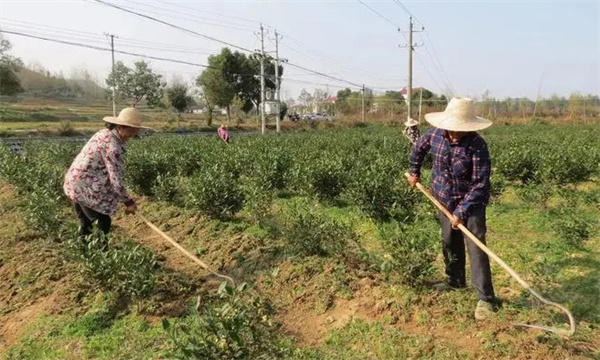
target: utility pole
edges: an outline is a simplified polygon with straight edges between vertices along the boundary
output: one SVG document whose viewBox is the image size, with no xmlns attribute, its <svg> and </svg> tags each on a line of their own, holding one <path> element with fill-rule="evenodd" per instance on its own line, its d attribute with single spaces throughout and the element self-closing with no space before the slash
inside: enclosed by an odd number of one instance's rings
<svg viewBox="0 0 600 360">
<path fill-rule="evenodd" d="M 260 27 L 261 44 L 260 61 L 261 83 L 261 97 L 260 95 L 261 103 L 260 107 L 261 115 L 261 134 L 265 134 L 266 127 L 265 110 L 265 67 L 264 63 L 265 59 L 264 42 L 264 28 L 261 22 Z"/>
<path fill-rule="evenodd" d="M 424 26 L 420 31 L 414 31 L 412 17 L 409 17 L 409 35 L 408 44 L 405 46 L 409 49 L 408 72 L 407 99 L 407 120 L 411 118 L 412 112 L 412 78 L 413 58 L 413 54 L 414 48 L 418 46 L 413 43 L 413 32 L 420 32 L 424 30 Z"/>
<path fill-rule="evenodd" d="M 276 132 L 279 133 L 280 131 L 280 124 L 281 120 L 280 116 L 281 112 L 280 108 L 281 104 L 280 91 L 280 85 L 281 81 L 279 71 L 279 66 L 280 62 L 278 50 L 279 48 L 278 44 L 279 40 L 283 38 L 275 29 L 274 35 L 275 33 L 275 44 L 276 48 L 275 52 L 276 56 L 275 72 L 276 90 L 276 100 L 279 106 L 278 111 L 276 115 Z M 280 59 L 285 62 L 285 59 Z"/>
<path fill-rule="evenodd" d="M 407 94 L 408 98 L 407 109 L 407 120 L 411 119 L 412 111 L 412 71 L 413 63 L 412 65 L 413 53 L 414 50 L 413 45 L 413 29 L 412 16 L 409 19 L 409 36 L 408 47 L 409 51 L 408 70 L 408 79 Z M 420 118 L 419 121 L 420 123 Z"/>
<path fill-rule="evenodd" d="M 420 124 L 421 118 L 422 102 L 423 89 L 421 87 L 420 92 L 420 97 L 419 104 L 418 121 Z"/>
<path fill-rule="evenodd" d="M 114 39 L 115 35 L 111 34 L 105 33 L 105 36 L 110 37 L 110 41 L 112 57 L 112 74 L 114 75 L 115 66 L 114 47 Z M 116 117 L 116 84 L 113 84 L 112 89 L 112 99 L 113 113 L 113 117 Z"/>
<path fill-rule="evenodd" d="M 362 121 L 364 124 L 365 120 L 365 86 L 363 83 L 362 88 Z"/>
</svg>

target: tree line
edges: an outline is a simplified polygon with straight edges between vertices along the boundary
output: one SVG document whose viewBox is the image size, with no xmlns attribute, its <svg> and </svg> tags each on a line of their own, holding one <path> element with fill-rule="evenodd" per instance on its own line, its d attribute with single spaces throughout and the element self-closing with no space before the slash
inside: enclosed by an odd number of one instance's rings
<svg viewBox="0 0 600 360">
<path fill-rule="evenodd" d="M 0 35 L 0 95 L 13 95 L 21 93 L 35 97 L 99 99 L 113 101 L 111 88 L 115 87 L 115 99 L 118 104 L 133 106 L 143 104 L 149 107 L 170 108 L 180 113 L 194 106 L 205 108 L 208 122 L 212 122 L 214 108 L 224 109 L 229 121 L 233 111 L 246 114 L 256 110 L 260 101 L 260 55 L 233 52 L 228 48 L 223 48 L 220 53 L 209 56 L 206 68 L 200 72 L 192 85 L 175 79 L 169 84 L 143 60 L 137 61 L 131 67 L 120 61 L 116 62 L 114 69 L 105 80 L 106 87 L 99 86 L 96 79 L 85 70 L 80 70 L 69 79 L 60 74 L 52 74 L 40 66 L 26 67 L 20 59 L 10 54 L 11 43 Z M 567 97 L 555 95 L 547 99 L 532 100 L 525 98 L 494 99 L 487 90 L 477 104 L 479 114 L 492 119 L 518 117 L 597 118 L 600 112 L 600 100 L 598 96 L 573 93 Z M 363 106 L 363 90 L 346 88 L 333 93 L 317 88 L 311 93 L 303 89 L 297 99 L 288 99 L 281 106 L 281 117 L 285 115 L 288 108 L 300 113 L 323 111 L 331 114 L 350 115 L 361 113 Z M 364 92 L 364 107 L 367 112 L 394 115 L 406 113 L 406 100 L 400 91 L 387 91 L 380 95 L 367 88 Z M 418 89 L 411 94 L 415 112 L 420 105 L 423 113 L 443 109 L 447 103 L 447 98 L 425 89 Z M 264 60 L 265 66 L 265 90 L 272 93 L 276 89 L 275 60 L 268 55 Z M 280 80 L 284 72 L 283 66 L 279 65 Z"/>
</svg>

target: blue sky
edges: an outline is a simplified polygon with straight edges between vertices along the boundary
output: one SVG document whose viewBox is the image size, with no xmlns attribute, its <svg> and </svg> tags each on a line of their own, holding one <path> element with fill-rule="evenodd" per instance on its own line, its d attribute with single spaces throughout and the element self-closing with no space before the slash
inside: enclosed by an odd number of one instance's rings
<svg viewBox="0 0 600 360">
<path fill-rule="evenodd" d="M 487 90 L 496 98 L 528 96 L 533 99 L 557 94 L 566 96 L 574 92 L 600 94 L 600 1 L 482 1 L 400 1 L 415 17 L 416 29 L 425 26 L 426 32 L 416 34 L 414 41 L 419 44 L 414 61 L 413 85 L 426 87 L 438 93 L 451 91 L 455 94 L 478 98 Z M 284 35 L 280 45 L 280 56 L 295 64 L 358 84 L 365 84 L 379 92 L 405 87 L 407 75 L 407 50 L 399 47 L 407 42 L 396 29 L 408 30 L 408 14 L 394 1 L 362 1 L 385 18 L 378 16 L 357 0 L 333 1 L 194 1 L 141 0 L 129 1 L 105 0 L 249 49 L 259 49 L 260 43 L 255 33 L 261 21 L 268 30 L 267 51 L 274 51 L 273 32 L 275 28 Z M 116 49 L 206 64 L 208 54 L 218 52 L 223 45 L 87 0 L 52 1 L 2 0 L 0 4 L 0 27 L 4 30 L 16 31 L 107 47 L 107 40 L 102 37 L 103 31 L 117 34 Z M 66 75 L 79 68 L 89 69 L 102 82 L 110 68 L 110 53 L 35 40 L 12 35 L 5 35 L 13 44 L 13 53 L 28 63 L 38 62 L 52 72 L 62 71 Z M 296 98 L 303 87 L 311 92 L 316 87 L 335 92 L 348 84 L 314 75 L 288 66 L 285 70 L 282 96 Z M 200 73 L 200 68 L 151 60 L 152 67 L 169 79 L 177 75 L 190 82 Z M 138 57 L 117 54 L 117 59 L 131 65 Z M 148 43 L 132 43 L 140 39 Z"/>
</svg>

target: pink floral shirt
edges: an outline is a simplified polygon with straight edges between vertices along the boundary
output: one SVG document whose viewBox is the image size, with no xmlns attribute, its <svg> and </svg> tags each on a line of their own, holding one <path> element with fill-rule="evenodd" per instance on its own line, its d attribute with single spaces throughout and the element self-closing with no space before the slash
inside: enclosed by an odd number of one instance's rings
<svg viewBox="0 0 600 360">
<path fill-rule="evenodd" d="M 97 132 L 88 142 L 77 156 L 67 172 L 65 177 L 64 186 L 65 193 L 69 199 L 102 214 L 111 215 L 116 213 L 120 202 L 128 206 L 133 205 L 134 201 L 129 195 L 124 184 L 124 170 L 125 154 L 124 143 L 115 130 L 104 129 Z"/>
<path fill-rule="evenodd" d="M 229 140 L 229 136 L 227 130 L 224 128 L 219 127 L 217 132 L 219 137 L 226 142 L 230 141 Z"/>
</svg>

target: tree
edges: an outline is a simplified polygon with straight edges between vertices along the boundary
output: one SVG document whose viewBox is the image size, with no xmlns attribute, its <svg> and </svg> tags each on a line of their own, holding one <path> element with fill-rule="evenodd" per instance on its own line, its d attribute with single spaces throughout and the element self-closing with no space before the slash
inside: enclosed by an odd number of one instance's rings
<svg viewBox="0 0 600 360">
<path fill-rule="evenodd" d="M 19 78 L 17 74 L 23 66 L 23 64 L 21 60 L 10 55 L 9 52 L 11 50 L 12 46 L 9 41 L 3 38 L 0 33 L 0 95 L 13 95 L 24 91 L 23 90 Z"/>
<path fill-rule="evenodd" d="M 218 107 L 226 108 L 227 112 L 228 121 L 230 121 L 230 108 L 233 100 L 236 95 L 236 87 L 239 87 L 238 82 L 242 81 L 240 76 L 244 55 L 238 52 L 232 53 L 229 48 L 223 48 L 220 54 L 209 56 L 208 61 L 209 67 L 203 71 L 196 81 L 197 85 L 203 89 L 203 93 L 208 103 Z"/>
<path fill-rule="evenodd" d="M 251 74 L 251 76 L 245 76 L 240 88 L 238 88 L 238 97 L 244 101 L 244 105 L 243 110 L 247 112 L 260 103 L 260 54 L 250 54 L 243 63 L 242 71 L 247 74 Z M 266 57 L 264 62 L 265 72 L 265 91 L 274 90 L 276 89 L 275 68 L 275 60 L 271 57 Z M 284 71 L 283 66 L 279 65 L 279 75 L 281 80 Z"/>
<path fill-rule="evenodd" d="M 336 106 L 336 111 L 345 114 L 355 114 L 361 111 L 362 107 L 362 100 L 363 96 L 362 91 L 352 91 L 348 88 L 338 91 L 337 95 Z M 373 93 L 371 89 L 365 88 L 365 111 L 371 108 L 374 98 Z"/>
<path fill-rule="evenodd" d="M 185 111 L 192 102 L 194 100 L 188 94 L 188 86 L 181 82 L 176 82 L 166 89 L 167 99 L 170 105 L 177 113 L 177 125 L 179 128 L 180 117 L 181 119 L 181 113 Z"/>
<path fill-rule="evenodd" d="M 207 126 L 211 126 L 212 124 L 214 107 L 215 105 L 211 101 L 206 95 L 206 91 L 204 86 L 199 85 L 199 90 L 198 88 L 197 94 L 200 100 L 199 102 L 203 104 L 207 110 L 206 114 Z"/>
<path fill-rule="evenodd" d="M 304 89 L 303 88 L 298 98 L 298 103 L 302 106 L 307 107 L 311 105 L 313 101 L 313 97 L 309 92 Z"/>
<path fill-rule="evenodd" d="M 280 114 L 280 119 L 284 119 L 288 111 L 288 104 L 285 102 L 281 102 L 280 105 L 279 116 Z"/>
<path fill-rule="evenodd" d="M 191 104 L 192 100 L 191 96 L 188 95 L 188 88 L 186 84 L 180 83 L 175 83 L 167 88 L 166 91 L 167 98 L 171 107 L 179 113 L 181 113 L 185 111 L 187 107 Z"/>
<path fill-rule="evenodd" d="M 260 91 L 261 84 L 260 79 L 260 55 L 254 54 L 248 56 L 237 51 L 233 52 L 228 48 L 223 48 L 219 54 L 210 56 L 208 60 L 209 66 L 197 79 L 196 84 L 203 89 L 204 94 L 209 102 L 220 107 L 226 108 L 229 122 L 231 118 L 231 106 L 235 98 L 241 103 L 241 109 L 246 113 L 259 104 L 261 96 Z M 270 57 L 265 60 L 265 86 L 267 90 L 276 88 L 274 73 L 275 73 L 275 63 Z M 283 75 L 283 68 L 280 64 L 279 71 Z"/>
<path fill-rule="evenodd" d="M 387 91 L 384 95 L 379 97 L 375 102 L 380 103 L 379 108 L 385 112 L 389 112 L 390 116 L 394 114 L 398 114 L 401 110 L 405 103 L 403 95 L 398 91 Z"/>
<path fill-rule="evenodd" d="M 134 107 L 139 104 L 144 99 L 149 107 L 162 106 L 161 101 L 166 84 L 161 81 L 162 76 L 153 72 L 145 61 L 139 61 L 134 64 L 134 69 L 129 68 L 120 61 L 115 64 L 114 71 L 111 72 L 106 80 L 107 85 L 111 87 L 116 86 L 116 98 L 117 102 L 124 102 L 130 106 Z"/>
<path fill-rule="evenodd" d="M 79 88 L 81 92 L 85 98 L 97 99 L 104 99 L 106 94 L 105 89 L 98 85 L 98 81 L 96 76 L 90 73 L 87 69 L 82 68 L 72 69 L 69 79 L 67 81 L 70 85 Z"/>
</svg>

